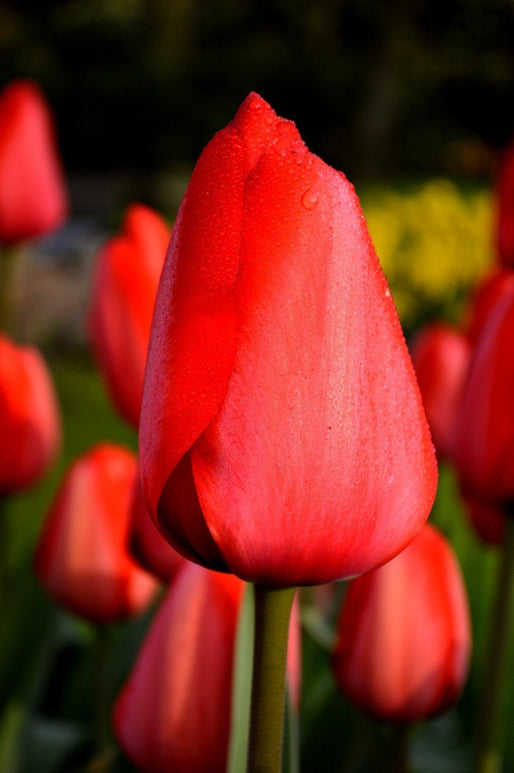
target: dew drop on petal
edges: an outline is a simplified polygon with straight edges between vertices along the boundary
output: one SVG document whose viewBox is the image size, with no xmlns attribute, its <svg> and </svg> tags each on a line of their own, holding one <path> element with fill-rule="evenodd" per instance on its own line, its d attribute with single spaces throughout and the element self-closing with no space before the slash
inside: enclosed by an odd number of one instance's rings
<svg viewBox="0 0 514 773">
<path fill-rule="evenodd" d="M 304 192 L 301 199 L 301 202 L 305 209 L 309 210 L 313 210 L 316 206 L 318 202 L 319 196 L 318 192 L 311 188 L 310 188 Z"/>
</svg>

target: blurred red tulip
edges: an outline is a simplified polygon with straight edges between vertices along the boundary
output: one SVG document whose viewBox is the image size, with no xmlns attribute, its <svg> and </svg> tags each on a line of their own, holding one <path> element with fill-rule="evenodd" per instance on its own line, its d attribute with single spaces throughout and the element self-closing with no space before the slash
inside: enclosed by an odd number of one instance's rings
<svg viewBox="0 0 514 773">
<path fill-rule="evenodd" d="M 48 105 L 38 86 L 32 82 L 20 80 L 12 82 L 0 93 L 0 242 L 10 243 L 45 234 L 61 225 L 67 214 L 68 204 L 65 186 L 55 138 L 53 122 Z"/>
<path fill-rule="evenodd" d="M 60 419 L 54 388 L 44 360 L 35 348 L 15 345 L 5 334 L 0 333 L 0 426 L 2 430 L 2 442 L 0 452 L 0 495 L 12 493 L 25 488 L 37 482 L 53 462 L 59 449 L 61 437 Z"/>
<path fill-rule="evenodd" d="M 114 404 L 124 418 L 137 428 L 140 410 L 146 356 L 155 296 L 170 236 L 170 229 L 158 213 L 143 205 L 133 204 L 127 211 L 121 234 L 107 241 L 98 252 L 93 277 L 88 322 L 89 339 L 101 373 Z"/>
<path fill-rule="evenodd" d="M 113 721 L 115 735 L 126 754 L 140 770 L 149 773 L 225 773 L 229 735 L 233 652 L 238 611 L 243 585 L 237 578 L 208 571 L 190 562 L 183 568 L 172 582 L 140 650 L 135 666 L 115 705 Z"/>
<path fill-rule="evenodd" d="M 143 498 L 140 482 L 138 474 L 134 484 L 131 508 L 131 519 L 129 539 L 129 549 L 132 556 L 142 567 L 165 583 L 169 582 L 187 560 L 180 554 L 164 539 L 151 518 Z"/>
<path fill-rule="evenodd" d="M 496 189 L 497 219 L 497 244 L 500 259 L 504 265 L 514 268 L 514 141 L 505 150 L 501 160 Z"/>
<path fill-rule="evenodd" d="M 319 583 L 367 571 L 395 555 L 415 536 L 429 513 L 436 487 L 436 463 L 419 392 L 394 306 L 370 239 L 356 194 L 346 178 L 307 150 L 293 123 L 280 118 L 258 94 L 249 94 L 232 122 L 209 143 L 197 164 L 178 215 L 157 296 L 146 375 L 140 427 L 140 460 L 143 488 L 152 515 L 172 544 L 188 558 L 273 588 Z"/>
<path fill-rule="evenodd" d="M 459 567 L 449 544 L 431 525 L 425 525 L 418 537 L 400 554 L 383 567 L 350 582 L 344 600 L 338 627 L 338 637 L 333 657 L 334 673 L 340 689 L 362 710 L 379 719 L 397 722 L 413 722 L 443 712 L 457 702 L 467 676 L 471 642 L 469 613 L 466 593 Z"/>
<path fill-rule="evenodd" d="M 470 523 L 478 537 L 487 544 L 495 546 L 499 546 L 503 544 L 505 535 L 505 525 L 506 513 L 501 505 L 474 497 L 463 494 L 463 498 L 465 507 Z"/>
<path fill-rule="evenodd" d="M 514 334 L 514 274 L 503 284 L 494 307 L 486 318 L 475 346 L 456 430 L 455 459 L 462 487 L 468 496 L 491 502 L 503 503 L 514 500 L 514 357 L 510 356 Z"/>
<path fill-rule="evenodd" d="M 113 717 L 114 732 L 126 755 L 145 773 L 225 773 L 231 722 L 231 699 L 235 634 L 244 585 L 237 577 L 210 571 L 190 562 L 185 563 L 172 581 L 154 619 L 138 655 L 134 668 L 116 702 Z M 298 602 L 295 598 L 291 617 L 287 665 L 292 707 L 299 711 L 301 671 L 301 652 Z"/>
<path fill-rule="evenodd" d="M 514 272 L 509 269 L 502 268 L 494 271 L 482 279 L 472 294 L 471 302 L 467 311 L 466 332 L 468 338 L 473 346 L 478 339 L 481 331 L 489 315 L 494 309 L 505 288 L 509 286 L 513 280 Z"/>
<path fill-rule="evenodd" d="M 154 597 L 159 584 L 131 560 L 127 548 L 132 493 L 137 471 L 136 458 L 132 453 L 118 446 L 105 443 L 96 446 L 74 462 L 63 480 L 45 521 L 35 556 L 35 571 L 42 584 L 53 599 L 70 611 L 93 622 L 104 623 L 134 615 L 146 608 Z"/>
<path fill-rule="evenodd" d="M 471 353 L 470 343 L 461 331 L 443 323 L 435 323 L 421 330 L 412 342 L 411 354 L 434 444 L 439 457 L 448 459 L 452 457 L 456 417 L 460 406 L 465 379 L 467 375 Z"/>
</svg>

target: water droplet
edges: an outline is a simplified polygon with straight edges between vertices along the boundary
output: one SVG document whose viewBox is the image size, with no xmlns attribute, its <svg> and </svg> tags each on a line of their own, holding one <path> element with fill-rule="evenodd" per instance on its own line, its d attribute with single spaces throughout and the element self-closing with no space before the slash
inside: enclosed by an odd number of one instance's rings
<svg viewBox="0 0 514 773">
<path fill-rule="evenodd" d="M 302 194 L 301 202 L 305 209 L 309 210 L 313 210 L 316 206 L 318 202 L 319 196 L 318 192 L 311 188 L 310 188 Z"/>
</svg>

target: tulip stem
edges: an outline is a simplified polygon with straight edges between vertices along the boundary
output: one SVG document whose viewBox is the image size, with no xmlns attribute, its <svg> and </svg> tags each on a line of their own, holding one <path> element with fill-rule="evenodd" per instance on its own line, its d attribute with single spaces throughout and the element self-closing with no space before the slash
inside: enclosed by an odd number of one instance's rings
<svg viewBox="0 0 514 773">
<path fill-rule="evenodd" d="M 0 331 L 9 331 L 11 325 L 13 304 L 12 299 L 12 292 L 14 268 L 15 261 L 14 256 L 15 250 L 0 247 Z"/>
<path fill-rule="evenodd" d="M 7 515 L 7 497 L 0 495 L 0 610 L 2 607 L 7 594 L 8 554 L 8 543 L 9 533 Z"/>
<path fill-rule="evenodd" d="M 93 706 L 93 736 L 97 754 L 104 754 L 109 742 L 110 712 L 110 641 L 108 625 L 97 624 L 94 629 L 93 658 L 94 678 L 93 685 L 94 689 Z"/>
<path fill-rule="evenodd" d="M 506 682 L 505 673 L 508 666 L 510 628 L 514 612 L 514 514 L 511 509 L 506 516 L 505 536 L 500 558 L 496 596 L 493 611 L 488 656 L 484 673 L 484 690 L 481 704 L 477 735 L 478 739 L 477 748 L 476 773 L 498 773 L 502 765 L 502 756 L 500 748 L 501 736 L 501 720 L 504 686 Z"/>
<path fill-rule="evenodd" d="M 391 764 L 390 769 L 391 773 L 406 773 L 409 769 L 408 761 L 409 759 L 409 744 L 412 727 L 410 723 L 393 724 L 391 742 L 391 754 L 390 758 Z"/>
<path fill-rule="evenodd" d="M 296 588 L 272 590 L 255 585 L 255 614 L 254 651 L 248 761 L 247 773 L 280 773 L 282 765 L 286 665 L 290 614 Z"/>
</svg>

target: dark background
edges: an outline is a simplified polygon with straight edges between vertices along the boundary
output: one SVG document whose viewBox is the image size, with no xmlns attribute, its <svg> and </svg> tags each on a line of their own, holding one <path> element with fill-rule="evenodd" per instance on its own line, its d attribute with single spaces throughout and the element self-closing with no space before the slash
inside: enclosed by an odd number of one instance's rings
<svg viewBox="0 0 514 773">
<path fill-rule="evenodd" d="M 311 149 L 352 177 L 364 176 L 445 174 L 478 177 L 488 175 L 497 150 L 514 134 L 514 2 L 507 0 L 103 0 L 18 0 L 0 5 L 0 85 L 20 76 L 39 80 L 56 112 L 62 151 L 68 172 L 128 169 L 172 169 L 192 164 L 211 135 L 229 120 L 249 90 L 259 91 L 281 115 L 294 119 Z"/>
</svg>

